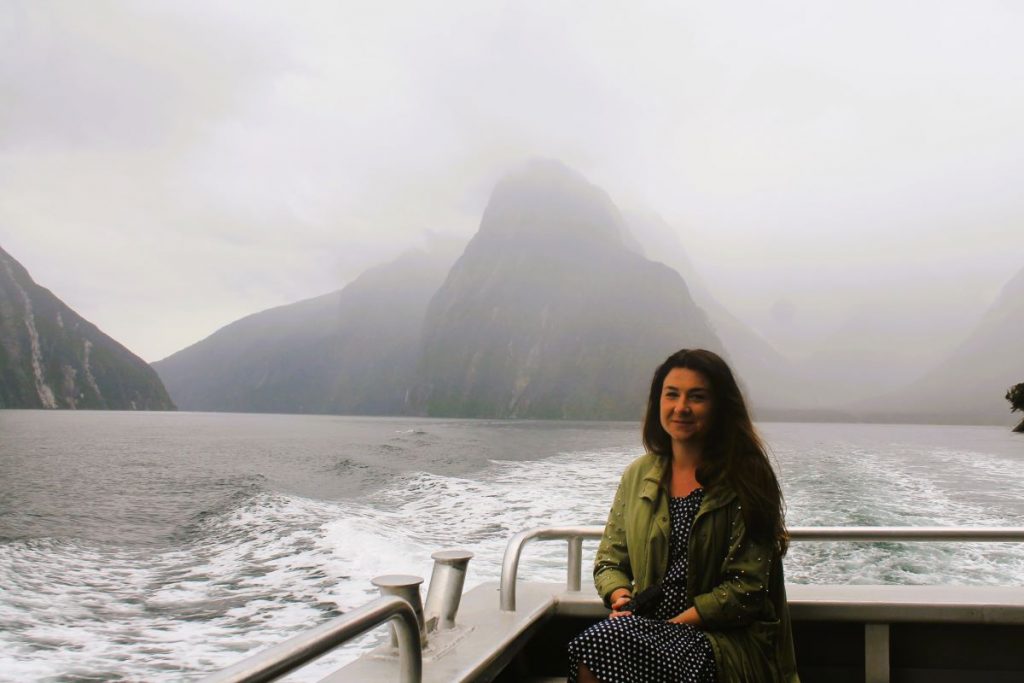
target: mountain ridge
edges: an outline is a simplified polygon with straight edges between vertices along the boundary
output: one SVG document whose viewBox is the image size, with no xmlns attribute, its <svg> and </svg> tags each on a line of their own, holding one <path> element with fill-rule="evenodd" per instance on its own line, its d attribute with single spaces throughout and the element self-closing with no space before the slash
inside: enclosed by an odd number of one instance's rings
<svg viewBox="0 0 1024 683">
<path fill-rule="evenodd" d="M 455 257 L 456 245 L 436 241 L 430 249 L 408 250 L 392 261 L 372 267 L 343 288 L 327 294 L 255 313 L 224 326 L 208 337 L 153 364 L 182 409 L 219 411 L 320 413 L 325 414 L 400 414 L 404 409 L 408 380 L 415 362 L 420 320 L 428 297 L 436 289 Z"/>
<path fill-rule="evenodd" d="M 175 410 L 174 405 L 155 371 L 143 360 L 78 314 L 49 290 L 37 284 L 25 267 L 0 247 L 0 408 L 159 410 Z"/>
</svg>

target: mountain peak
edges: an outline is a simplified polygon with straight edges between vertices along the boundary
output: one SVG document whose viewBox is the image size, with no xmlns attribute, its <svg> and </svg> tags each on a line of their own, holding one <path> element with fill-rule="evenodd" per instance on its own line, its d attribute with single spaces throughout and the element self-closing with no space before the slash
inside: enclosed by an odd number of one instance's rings
<svg viewBox="0 0 1024 683">
<path fill-rule="evenodd" d="M 624 220 L 608 194 L 562 163 L 535 159 L 504 177 L 496 186 L 478 232 L 431 301 L 423 325 L 423 342 L 416 389 L 410 393 L 409 408 L 428 415 L 513 418 L 629 419 L 640 416 L 651 370 L 670 353 L 683 346 L 722 349 L 704 314 L 692 300 L 681 276 L 665 265 L 648 260 L 628 244 Z"/>
<path fill-rule="evenodd" d="M 564 245 L 576 248 L 600 245 L 621 247 L 626 230 L 625 223 L 619 211 L 605 191 L 589 182 L 581 173 L 556 160 L 543 158 L 534 158 L 515 168 L 497 182 L 483 215 L 478 235 L 480 239 L 520 240 L 522 244 Z"/>
</svg>

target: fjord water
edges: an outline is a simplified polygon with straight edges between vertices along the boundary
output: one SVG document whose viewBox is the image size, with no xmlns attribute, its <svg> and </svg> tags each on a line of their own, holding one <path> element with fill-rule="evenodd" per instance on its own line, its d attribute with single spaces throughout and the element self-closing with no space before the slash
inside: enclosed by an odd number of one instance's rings
<svg viewBox="0 0 1024 683">
<path fill-rule="evenodd" d="M 552 524 L 602 524 L 621 469 L 641 451 L 637 425 L 626 423 L 568 423 L 232 414 L 0 411 L 0 681 L 190 680 L 350 609 L 374 597 L 369 578 L 382 573 L 411 573 L 429 577 L 432 551 L 456 546 L 474 551 L 467 586 L 496 578 L 507 537 L 519 529 Z M 767 423 L 759 426 L 774 452 L 787 498 L 790 525 L 1024 525 L 1024 437 L 993 427 Z M 805 544 L 794 545 L 785 567 L 790 582 L 1018 584 L 1024 579 L 1024 548 L 1019 544 Z M 527 547 L 521 577 L 564 581 L 564 543 L 541 543 Z M 380 640 L 379 630 L 292 675 L 292 680 L 315 680 Z"/>
</svg>

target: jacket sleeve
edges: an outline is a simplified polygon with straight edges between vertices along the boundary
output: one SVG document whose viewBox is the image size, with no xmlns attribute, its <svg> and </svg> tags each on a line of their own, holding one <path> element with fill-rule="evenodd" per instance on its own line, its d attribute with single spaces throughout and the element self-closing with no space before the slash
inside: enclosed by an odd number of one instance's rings
<svg viewBox="0 0 1024 683">
<path fill-rule="evenodd" d="M 595 586 L 605 605 L 610 607 L 610 597 L 612 592 L 619 588 L 632 588 L 632 573 L 628 553 L 626 531 L 625 487 L 623 478 L 618 487 L 595 558 L 594 573 Z"/>
<path fill-rule="evenodd" d="M 747 533 L 743 518 L 738 505 L 731 527 L 729 550 L 719 570 L 719 583 L 708 592 L 694 596 L 694 606 L 701 618 L 704 628 L 713 630 L 747 625 L 756 619 L 765 619 L 766 605 L 771 603 L 768 599 L 769 576 L 775 556 L 771 544 L 752 540 Z"/>
</svg>

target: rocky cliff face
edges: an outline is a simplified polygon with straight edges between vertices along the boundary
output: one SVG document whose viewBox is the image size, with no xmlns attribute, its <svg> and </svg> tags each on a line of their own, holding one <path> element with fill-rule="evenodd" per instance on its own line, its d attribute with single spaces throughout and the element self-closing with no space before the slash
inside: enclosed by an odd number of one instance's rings
<svg viewBox="0 0 1024 683">
<path fill-rule="evenodd" d="M 228 325 L 211 336 L 154 364 L 178 405 L 184 410 L 344 414 L 397 414 L 403 412 L 419 348 L 421 326 L 429 298 L 437 290 L 463 245 L 437 243 L 428 250 L 410 251 L 393 262 L 373 268 L 337 292 L 254 314 Z"/>
<path fill-rule="evenodd" d="M 0 248 L 0 408 L 60 408 L 142 410 L 173 410 L 174 406 L 159 378 L 148 364 L 73 311 L 48 290 L 36 284 L 21 264 Z"/>
<path fill-rule="evenodd" d="M 634 419 L 642 414 L 651 375 L 657 364 L 680 347 L 703 347 L 721 351 L 721 344 L 678 273 L 637 253 L 620 213 L 606 193 L 556 161 L 534 161 L 497 183 L 477 232 L 430 303 L 424 323 L 423 347 L 410 409 L 431 415 L 529 418 Z"/>
</svg>

